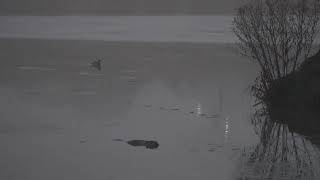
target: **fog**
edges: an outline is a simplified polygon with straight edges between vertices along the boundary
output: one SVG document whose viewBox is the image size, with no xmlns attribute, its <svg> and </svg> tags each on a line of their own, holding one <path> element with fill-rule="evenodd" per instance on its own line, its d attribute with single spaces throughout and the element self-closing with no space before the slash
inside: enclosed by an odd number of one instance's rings
<svg viewBox="0 0 320 180">
<path fill-rule="evenodd" d="M 318 179 L 320 164 L 318 160 L 320 156 L 318 134 L 311 138 L 291 131 L 285 124 L 278 125 L 278 135 L 262 134 L 271 138 L 270 141 L 282 139 L 285 145 L 293 141 L 293 146 L 283 146 L 286 151 L 281 151 L 289 160 L 278 164 L 272 160 L 277 158 L 278 144 L 265 145 L 257 130 L 267 116 L 259 116 L 259 109 L 250 89 L 259 73 L 259 66 L 247 57 L 241 56 L 232 29 L 231 2 L 212 2 L 213 9 L 208 5 L 209 1 L 180 1 L 149 2 L 143 1 L 133 1 L 127 4 L 122 1 L 112 2 L 112 7 L 97 5 L 111 2 L 68 1 L 36 2 L 0 1 L 5 6 L 0 6 L 1 13 L 9 16 L 0 16 L 0 160 L 0 179 L 25 180 L 55 180 L 59 179 L 74 180 L 102 179 L 111 180 L 139 180 L 143 179 L 162 180 L 180 180 L 208 179 L 229 180 L 267 177 L 271 179 Z M 212 15 L 216 11 L 226 14 Z M 32 16 L 34 15 L 60 15 L 58 16 Z M 101 13 L 105 16 L 97 16 Z"/>
</svg>

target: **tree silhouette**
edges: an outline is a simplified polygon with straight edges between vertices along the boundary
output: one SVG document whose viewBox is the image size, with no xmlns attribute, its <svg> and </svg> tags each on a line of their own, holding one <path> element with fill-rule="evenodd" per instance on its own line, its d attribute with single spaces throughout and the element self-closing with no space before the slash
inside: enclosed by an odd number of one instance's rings
<svg viewBox="0 0 320 180">
<path fill-rule="evenodd" d="M 257 62 L 258 62 L 262 70 L 261 76 L 264 80 L 263 84 L 264 88 L 268 88 L 269 83 L 273 80 L 282 78 L 292 72 L 296 71 L 302 61 L 306 59 L 309 55 L 318 31 L 319 15 L 319 0 L 251 0 L 238 9 L 233 21 L 233 30 L 239 41 L 239 46 L 243 55 L 250 57 Z"/>
</svg>

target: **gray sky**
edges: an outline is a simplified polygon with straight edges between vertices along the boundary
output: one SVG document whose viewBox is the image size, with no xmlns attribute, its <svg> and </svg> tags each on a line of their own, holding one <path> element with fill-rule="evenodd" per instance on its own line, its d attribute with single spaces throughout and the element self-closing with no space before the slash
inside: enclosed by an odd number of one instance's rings
<svg viewBox="0 0 320 180">
<path fill-rule="evenodd" d="M 181 14 L 232 14 L 235 8 L 238 7 L 242 0 L 0 0 L 0 15 L 69 15 L 73 14 L 78 15 L 141 15 L 147 14 L 158 15 L 164 14 L 168 15 Z"/>
</svg>

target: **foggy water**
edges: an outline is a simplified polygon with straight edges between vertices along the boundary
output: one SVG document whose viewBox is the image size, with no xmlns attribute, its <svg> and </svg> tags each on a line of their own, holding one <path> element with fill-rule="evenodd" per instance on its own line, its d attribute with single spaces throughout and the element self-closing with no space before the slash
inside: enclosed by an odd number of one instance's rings
<svg viewBox="0 0 320 180">
<path fill-rule="evenodd" d="M 257 140 L 249 120 L 251 101 L 247 89 L 257 72 L 257 66 L 232 52 L 232 45 L 161 43 L 112 43 L 93 41 L 2 40 L 0 43 L 1 48 L 0 95 L 1 110 L 0 133 L 0 179 L 75 179 L 79 180 L 92 179 L 176 179 L 233 179 L 237 171 L 237 160 L 243 147 L 254 144 Z M 136 139 L 157 141 L 160 146 L 156 149 L 147 149 L 143 147 L 134 147 L 122 142 L 113 141 L 113 139 L 122 139 L 127 141 Z M 101 72 L 89 65 L 97 58 L 103 59 Z"/>
<path fill-rule="evenodd" d="M 233 16 L 0 16 L 0 37 L 5 38 L 11 37 L 28 38 L 61 39 L 92 40 L 125 41 L 162 42 L 204 42 L 208 43 L 212 42 L 227 43 L 234 42 L 235 38 L 231 31 L 232 20 Z"/>
<path fill-rule="evenodd" d="M 248 59 L 240 56 L 234 45 L 228 42 L 235 42 L 230 28 L 232 17 L 224 16 L 129 16 L 97 17 L 84 16 L 36 17 L 8 16 L 0 18 L 0 109 L 0 179 L 52 180 L 61 179 L 75 179 L 79 180 L 96 179 L 119 180 L 163 179 L 182 180 L 206 179 L 233 180 L 240 176 L 245 177 L 258 178 L 252 171 L 258 168 L 251 160 L 249 149 L 259 143 L 258 138 L 251 123 L 253 99 L 248 91 L 258 73 L 258 67 Z M 145 142 L 157 142 L 156 148 L 146 148 Z M 101 58 L 101 70 L 91 64 Z M 249 162 L 248 166 L 241 161 Z"/>
</svg>

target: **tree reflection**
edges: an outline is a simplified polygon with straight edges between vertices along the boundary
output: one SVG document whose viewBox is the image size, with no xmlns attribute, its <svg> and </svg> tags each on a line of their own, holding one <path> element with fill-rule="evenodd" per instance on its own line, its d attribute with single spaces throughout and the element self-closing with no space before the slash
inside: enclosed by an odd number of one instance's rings
<svg viewBox="0 0 320 180">
<path fill-rule="evenodd" d="M 320 163 L 319 149 L 310 141 L 309 137 L 298 134 L 292 131 L 287 124 L 272 121 L 266 110 L 266 108 L 261 105 L 257 109 L 252 117 L 252 123 L 254 124 L 256 132 L 260 138 L 260 142 L 255 146 L 251 148 L 243 150 L 241 161 L 241 168 L 240 179 L 305 179 L 310 180 L 319 178 L 319 168 L 320 170 L 319 161 Z"/>
</svg>

